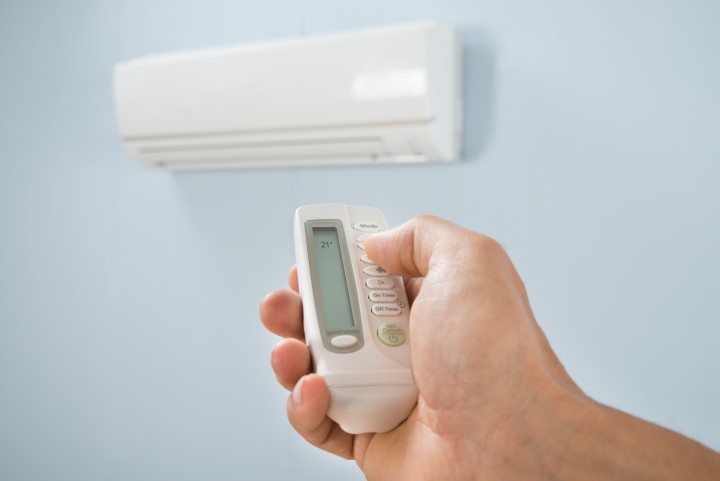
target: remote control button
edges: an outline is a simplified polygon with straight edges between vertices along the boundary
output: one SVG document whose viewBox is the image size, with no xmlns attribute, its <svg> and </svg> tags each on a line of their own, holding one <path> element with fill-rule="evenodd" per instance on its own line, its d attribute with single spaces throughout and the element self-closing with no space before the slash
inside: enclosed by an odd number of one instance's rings
<svg viewBox="0 0 720 481">
<path fill-rule="evenodd" d="M 361 222 L 353 225 L 353 229 L 361 232 L 374 233 L 380 231 L 380 226 L 378 223 L 370 222 Z"/>
<path fill-rule="evenodd" d="M 335 347 L 340 348 L 344 348 L 351 347 L 357 344 L 358 341 L 356 337 L 351 335 L 339 335 L 331 339 L 331 344 Z"/>
<path fill-rule="evenodd" d="M 392 302 L 396 301 L 398 296 L 396 292 L 392 291 L 371 291 L 368 296 L 369 300 L 373 302 Z M 403 305 L 399 307 L 404 307 Z"/>
<path fill-rule="evenodd" d="M 379 266 L 369 266 L 365 268 L 364 268 L 363 272 L 367 275 L 375 277 L 387 277 L 391 274 L 388 271 L 383 268 Z"/>
<path fill-rule="evenodd" d="M 406 336 L 405 330 L 398 324 L 386 323 L 381 325 L 377 332 L 378 338 L 385 344 L 392 347 L 398 346 L 404 343 Z"/>
<path fill-rule="evenodd" d="M 360 259 L 363 262 L 369 264 L 374 264 L 374 262 L 366 255 L 368 254 L 363 254 Z"/>
<path fill-rule="evenodd" d="M 356 242 L 365 242 L 365 240 L 372 234 L 367 233 L 366 234 L 362 234 L 360 235 L 356 238 Z"/>
<path fill-rule="evenodd" d="M 379 316 L 399 316 L 403 309 L 395 304 L 385 303 L 380 303 L 372 306 L 371 311 L 374 315 Z"/>
<path fill-rule="evenodd" d="M 376 278 L 371 278 L 366 281 L 366 286 L 371 289 L 392 289 L 395 285 L 394 279 L 390 278 L 382 278 L 374 277 Z"/>
<path fill-rule="evenodd" d="M 365 248 L 364 243 L 357 243 L 357 247 L 363 250 L 365 250 Z"/>
</svg>

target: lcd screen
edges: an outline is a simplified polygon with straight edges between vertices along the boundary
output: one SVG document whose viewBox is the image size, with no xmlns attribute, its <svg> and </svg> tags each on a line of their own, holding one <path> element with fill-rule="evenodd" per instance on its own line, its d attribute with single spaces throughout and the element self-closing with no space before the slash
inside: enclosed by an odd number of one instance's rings
<svg viewBox="0 0 720 481">
<path fill-rule="evenodd" d="M 316 278 L 317 282 L 316 286 L 320 289 L 320 295 L 316 297 L 316 306 L 320 318 L 324 320 L 326 329 L 351 329 L 355 327 L 352 311 L 339 237 L 337 227 L 312 227 L 312 244 L 314 263 L 313 274 Z"/>
</svg>

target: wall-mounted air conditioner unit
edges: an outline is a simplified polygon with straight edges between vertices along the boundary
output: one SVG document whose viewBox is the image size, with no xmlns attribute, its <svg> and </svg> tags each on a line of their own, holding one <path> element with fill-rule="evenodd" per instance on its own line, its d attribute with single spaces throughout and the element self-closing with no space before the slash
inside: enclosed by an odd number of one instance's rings
<svg viewBox="0 0 720 481">
<path fill-rule="evenodd" d="M 461 45 L 454 27 L 441 23 L 423 23 L 202 51 L 149 57 L 117 64 L 114 76 L 115 101 L 120 134 L 129 152 L 144 164 L 172 169 L 194 169 L 373 163 L 452 161 L 459 158 L 462 128 Z"/>
</svg>

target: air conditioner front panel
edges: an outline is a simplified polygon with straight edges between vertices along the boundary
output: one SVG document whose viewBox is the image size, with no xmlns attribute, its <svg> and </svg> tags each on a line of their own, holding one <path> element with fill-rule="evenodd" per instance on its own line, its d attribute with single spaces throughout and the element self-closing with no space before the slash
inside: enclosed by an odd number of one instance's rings
<svg viewBox="0 0 720 481">
<path fill-rule="evenodd" d="M 152 58 L 123 64 L 117 67 L 115 77 L 120 125 L 125 137 L 177 134 L 239 132 L 307 128 L 323 128 L 333 125 L 389 124 L 427 120 L 431 115 L 427 101 L 427 62 L 423 29 L 379 31 L 376 35 L 342 34 L 315 39 L 290 41 L 212 51 L 204 55 L 191 54 Z"/>
<path fill-rule="evenodd" d="M 350 163 L 448 161 L 458 159 L 461 125 L 457 113 L 461 104 L 459 42 L 454 27 L 440 23 L 424 23 L 203 51 L 150 57 L 122 63 L 115 67 L 114 90 L 118 125 L 123 142 L 133 156 L 145 164 L 175 169 Z"/>
</svg>

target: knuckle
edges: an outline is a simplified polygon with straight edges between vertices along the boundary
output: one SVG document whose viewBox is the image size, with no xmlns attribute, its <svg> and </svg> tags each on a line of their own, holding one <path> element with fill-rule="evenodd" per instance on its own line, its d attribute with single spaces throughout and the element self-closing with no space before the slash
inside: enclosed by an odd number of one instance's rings
<svg viewBox="0 0 720 481">
<path fill-rule="evenodd" d="M 440 219 L 436 216 L 429 214 L 422 214 L 415 216 L 412 220 L 413 224 L 420 226 L 437 223 Z"/>
<path fill-rule="evenodd" d="M 490 237 L 480 234 L 474 234 L 469 245 L 474 253 L 484 258 L 488 258 L 503 259 L 507 257 L 505 250 L 498 241 Z"/>
</svg>

